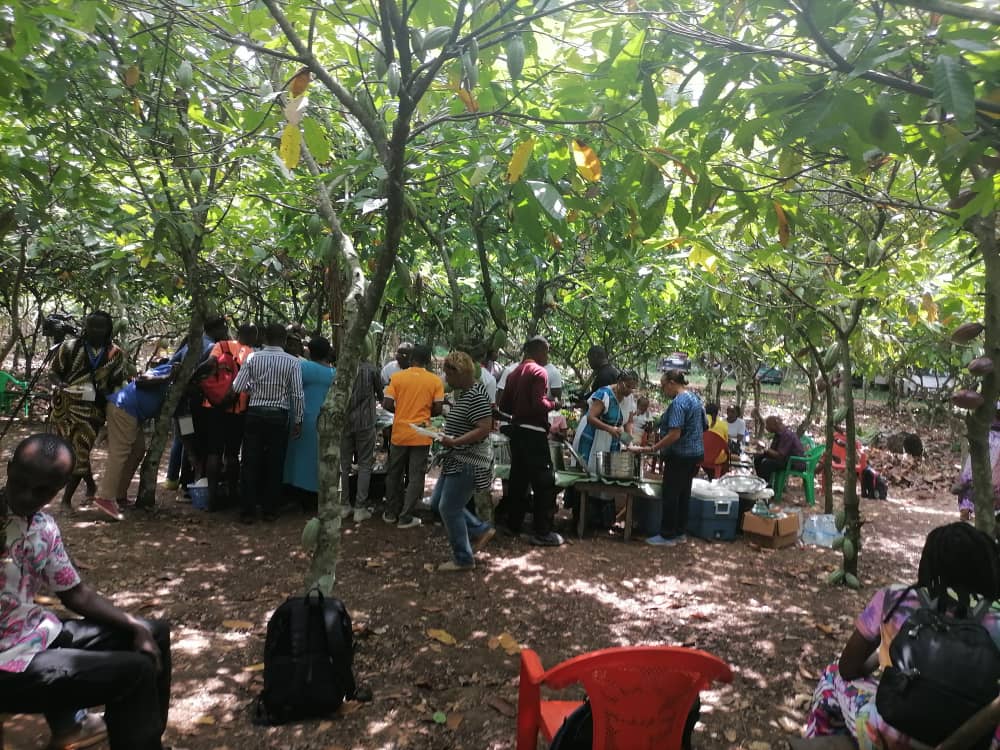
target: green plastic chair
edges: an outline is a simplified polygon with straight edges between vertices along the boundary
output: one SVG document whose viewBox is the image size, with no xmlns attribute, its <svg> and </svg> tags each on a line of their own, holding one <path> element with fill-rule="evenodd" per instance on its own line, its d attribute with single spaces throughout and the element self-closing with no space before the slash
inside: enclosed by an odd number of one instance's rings
<svg viewBox="0 0 1000 750">
<path fill-rule="evenodd" d="M 23 395 L 27 392 L 28 386 L 26 382 L 18 380 L 10 374 L 6 372 L 0 371 L 0 412 L 8 414 L 17 401 Z M 24 398 L 24 417 L 30 416 L 30 404 L 29 399 Z"/>
<path fill-rule="evenodd" d="M 805 468 L 801 469 L 786 468 L 774 474 L 772 484 L 774 492 L 774 502 L 779 504 L 788 479 L 792 477 L 798 477 L 802 479 L 805 497 L 809 506 L 815 506 L 815 497 L 814 476 L 816 468 L 825 452 L 825 446 L 817 445 L 808 450 L 806 456 L 793 456 L 788 458 L 788 467 L 795 461 L 805 463 Z"/>
</svg>

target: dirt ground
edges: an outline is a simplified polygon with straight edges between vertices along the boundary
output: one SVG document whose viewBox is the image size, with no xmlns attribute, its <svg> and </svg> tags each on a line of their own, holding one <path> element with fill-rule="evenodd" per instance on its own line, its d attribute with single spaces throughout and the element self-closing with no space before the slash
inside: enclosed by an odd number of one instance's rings
<svg viewBox="0 0 1000 750">
<path fill-rule="evenodd" d="M 293 506 L 275 524 L 240 525 L 234 512 L 201 513 L 161 489 L 155 514 L 136 512 L 119 524 L 104 522 L 91 506 L 65 513 L 55 502 L 50 507 L 85 578 L 124 609 L 173 621 L 174 683 L 167 743 L 177 750 L 363 750 L 430 749 L 497 750 L 514 748 L 519 656 L 497 642 L 536 649 L 546 667 L 587 651 L 618 645 L 670 644 L 702 648 L 732 665 L 735 682 L 702 695 L 702 717 L 694 738 L 698 748 L 782 748 L 787 737 L 799 734 L 818 672 L 841 650 L 860 611 L 876 586 L 914 579 L 922 541 L 929 529 L 958 517 L 947 489 L 955 471 L 951 437 L 926 438 L 927 454 L 922 462 L 876 450 L 872 460 L 892 476 L 888 501 L 863 500 L 865 544 L 861 556 L 863 589 L 830 588 L 823 578 L 838 565 L 838 552 L 812 546 L 767 551 L 744 542 L 712 543 L 695 539 L 674 548 L 652 548 L 637 540 L 625 544 L 619 532 L 575 540 L 560 548 L 535 548 L 520 540 L 497 536 L 481 554 L 474 574 L 436 573 L 434 567 L 449 557 L 443 529 L 426 517 L 422 527 L 398 531 L 376 517 L 359 525 L 345 522 L 337 589 L 356 622 L 356 676 L 375 694 L 371 703 L 349 703 L 335 718 L 270 729 L 250 724 L 250 705 L 260 689 L 263 639 L 268 616 L 288 596 L 300 592 L 307 561 L 298 541 L 306 516 Z M 7 724 L 7 748 L 26 750 L 45 747 L 47 732 L 38 717 L 17 717 Z M 450 646 L 427 635 L 430 629 L 443 630 L 457 641 Z M 787 500 L 803 502 L 796 479 Z M 435 712 L 446 714 L 445 723 L 435 723 Z"/>
</svg>

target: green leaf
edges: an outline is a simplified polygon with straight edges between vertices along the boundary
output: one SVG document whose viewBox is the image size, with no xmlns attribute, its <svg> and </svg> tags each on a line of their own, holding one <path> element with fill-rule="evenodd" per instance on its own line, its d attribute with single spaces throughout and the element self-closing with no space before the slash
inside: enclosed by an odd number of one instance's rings
<svg viewBox="0 0 1000 750">
<path fill-rule="evenodd" d="M 972 81 L 964 69 L 959 58 L 946 55 L 939 55 L 932 65 L 933 87 L 937 100 L 946 110 L 954 115 L 960 127 L 967 129 L 973 127 L 975 111 L 975 101 Z"/>
<path fill-rule="evenodd" d="M 446 723 L 447 719 L 447 715 L 443 712 L 438 711 L 433 714 L 433 721 L 438 724 L 442 724 Z"/>
<path fill-rule="evenodd" d="M 65 79 L 61 78 L 56 78 L 49 81 L 45 91 L 44 100 L 45 104 L 49 106 L 53 106 L 59 103 L 65 98 L 67 90 L 67 83 Z"/>
<path fill-rule="evenodd" d="M 323 129 L 314 119 L 306 118 L 301 123 L 305 143 L 309 151 L 317 163 L 322 164 L 330 160 L 330 147 L 329 142 Z"/>
<path fill-rule="evenodd" d="M 641 103 L 649 122 L 654 125 L 658 122 L 659 114 L 658 98 L 652 81 L 650 75 L 643 78 L 641 93 Z"/>
<path fill-rule="evenodd" d="M 560 221 L 564 220 L 567 212 L 562 196 L 556 188 L 545 182 L 528 180 L 526 183 L 531 190 L 535 198 L 538 202 L 552 218 Z"/>
</svg>

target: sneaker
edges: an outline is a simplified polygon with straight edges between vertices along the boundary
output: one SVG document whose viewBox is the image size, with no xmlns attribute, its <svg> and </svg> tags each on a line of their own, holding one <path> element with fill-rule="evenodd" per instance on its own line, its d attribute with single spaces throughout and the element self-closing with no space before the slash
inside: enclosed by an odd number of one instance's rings
<svg viewBox="0 0 1000 750">
<path fill-rule="evenodd" d="M 411 516 L 405 520 L 400 518 L 397 524 L 397 528 L 402 529 L 417 527 L 421 525 L 422 523 L 421 519 L 415 516 Z"/>
<path fill-rule="evenodd" d="M 475 568 L 475 562 L 465 565 L 459 564 L 453 561 L 449 561 L 439 565 L 436 570 L 443 572 L 452 572 L 473 571 Z"/>
<path fill-rule="evenodd" d="M 383 512 L 381 517 L 383 521 L 388 524 L 393 524 L 397 523 L 397 516 L 389 512 Z"/>
<path fill-rule="evenodd" d="M 550 532 L 544 535 L 532 535 L 529 539 L 530 543 L 537 546 L 551 546 L 553 547 L 562 545 L 564 541 L 563 537 L 559 534 L 555 532 Z"/>
<path fill-rule="evenodd" d="M 169 479 L 164 482 L 163 486 L 165 490 L 170 491 L 175 491 L 179 488 L 180 484 L 178 480 Z"/>
<path fill-rule="evenodd" d="M 656 535 L 645 539 L 645 543 L 654 546 L 675 546 L 678 542 L 677 537 L 671 538 L 666 538 L 658 534 Z"/>
<path fill-rule="evenodd" d="M 353 508 L 349 505 L 346 504 L 341 506 L 340 515 L 341 519 L 346 519 L 352 514 Z"/>
<path fill-rule="evenodd" d="M 123 517 L 115 500 L 101 497 L 96 497 L 94 500 L 94 505 L 102 512 L 114 520 L 119 521 L 123 520 Z"/>
<path fill-rule="evenodd" d="M 104 742 L 107 738 L 107 729 L 104 721 L 99 715 L 88 713 L 84 720 L 70 730 L 53 736 L 47 750 L 82 750 Z"/>
<path fill-rule="evenodd" d="M 496 529 L 492 528 L 489 528 L 482 534 L 473 541 L 472 546 L 474 551 L 480 551 L 496 534 Z"/>
<path fill-rule="evenodd" d="M 359 523 L 372 517 L 372 512 L 364 508 L 358 507 L 353 510 L 353 519 L 355 523 Z"/>
<path fill-rule="evenodd" d="M 256 517 L 254 513 L 245 512 L 241 512 L 240 517 L 240 523 L 247 525 L 251 525 L 255 523 Z"/>
</svg>

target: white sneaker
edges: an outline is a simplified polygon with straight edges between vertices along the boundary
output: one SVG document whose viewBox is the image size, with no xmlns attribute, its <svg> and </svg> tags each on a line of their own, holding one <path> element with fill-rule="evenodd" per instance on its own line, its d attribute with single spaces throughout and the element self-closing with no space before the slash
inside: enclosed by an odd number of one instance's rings
<svg viewBox="0 0 1000 750">
<path fill-rule="evenodd" d="M 415 516 L 411 516 L 408 520 L 400 520 L 397 524 L 397 528 L 401 529 L 412 528 L 420 526 L 422 522 L 420 518 Z"/>
<path fill-rule="evenodd" d="M 353 510 L 353 519 L 355 523 L 359 523 L 372 517 L 372 512 L 366 509 L 360 507 Z"/>
</svg>

